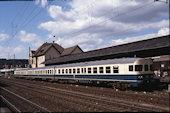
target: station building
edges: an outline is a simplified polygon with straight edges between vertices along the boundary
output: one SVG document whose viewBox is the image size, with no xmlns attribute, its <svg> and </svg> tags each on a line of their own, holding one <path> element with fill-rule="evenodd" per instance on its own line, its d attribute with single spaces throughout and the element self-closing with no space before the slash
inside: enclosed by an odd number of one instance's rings
<svg viewBox="0 0 170 113">
<path fill-rule="evenodd" d="M 36 50 L 37 51 L 31 50 L 29 52 L 29 67 L 34 68 L 39 67 L 43 67 L 46 65 L 42 63 L 45 62 L 49 60 L 56 59 L 61 58 L 59 57 L 69 56 L 75 54 L 79 54 L 83 52 L 83 50 L 77 45 L 72 47 L 66 48 L 61 47 L 61 46 L 56 43 L 52 42 L 54 43 L 45 43 Z"/>
</svg>

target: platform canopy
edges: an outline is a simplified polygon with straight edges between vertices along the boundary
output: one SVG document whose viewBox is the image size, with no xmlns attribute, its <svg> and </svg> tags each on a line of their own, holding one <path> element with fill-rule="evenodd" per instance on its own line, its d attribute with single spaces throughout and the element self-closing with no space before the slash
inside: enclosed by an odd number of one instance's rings
<svg viewBox="0 0 170 113">
<path fill-rule="evenodd" d="M 165 55 L 169 55 L 170 53 L 170 35 L 166 35 L 168 36 L 163 36 L 150 39 L 134 42 L 120 45 L 116 46 L 113 46 L 105 48 L 89 51 L 83 53 L 59 57 L 55 59 L 45 61 L 44 63 L 46 66 L 51 65 L 55 65 L 72 63 L 81 62 L 92 61 L 99 60 L 110 59 L 126 57 L 141 57 L 141 58 L 158 56 Z"/>
</svg>

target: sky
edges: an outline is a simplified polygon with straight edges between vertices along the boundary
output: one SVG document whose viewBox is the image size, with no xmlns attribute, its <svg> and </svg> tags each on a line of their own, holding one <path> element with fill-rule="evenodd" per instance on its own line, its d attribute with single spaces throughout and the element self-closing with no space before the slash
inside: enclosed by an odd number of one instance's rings
<svg viewBox="0 0 170 113">
<path fill-rule="evenodd" d="M 42 44 L 46 42 L 51 43 L 54 41 L 63 47 L 66 48 L 77 45 L 84 51 L 88 51 L 103 48 L 132 42 L 147 39 L 163 36 L 170 34 L 169 31 L 169 0 L 160 0 L 155 2 L 154 0 L 48 0 L 35 0 L 33 1 L 0 1 L 0 58 L 13 59 L 28 59 L 29 55 L 29 46 L 33 50 L 38 49 Z"/>
</svg>

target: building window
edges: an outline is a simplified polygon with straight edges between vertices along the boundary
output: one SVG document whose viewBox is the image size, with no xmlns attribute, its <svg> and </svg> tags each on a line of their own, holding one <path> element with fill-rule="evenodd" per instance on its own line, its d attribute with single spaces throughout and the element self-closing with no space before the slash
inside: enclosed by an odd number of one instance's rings
<svg viewBox="0 0 170 113">
<path fill-rule="evenodd" d="M 150 71 L 153 71 L 153 65 L 150 65 Z"/>
<path fill-rule="evenodd" d="M 94 67 L 93 69 L 93 73 L 97 73 L 97 67 Z"/>
<path fill-rule="evenodd" d="M 91 73 L 91 68 L 88 68 L 88 73 Z"/>
<path fill-rule="evenodd" d="M 109 65 L 107 68 L 106 66 L 106 73 L 111 73 L 111 70 Z"/>
<path fill-rule="evenodd" d="M 113 66 L 113 73 L 119 73 L 119 67 L 117 66 Z"/>
<path fill-rule="evenodd" d="M 101 73 L 105 72 L 103 71 L 103 67 L 99 67 L 100 74 Z"/>
<path fill-rule="evenodd" d="M 133 65 L 129 65 L 129 71 L 133 71 Z"/>
<path fill-rule="evenodd" d="M 142 70 L 143 66 L 141 65 L 135 65 L 135 71 L 142 71 L 143 69 Z"/>
<path fill-rule="evenodd" d="M 148 65 L 144 65 L 144 70 L 146 71 L 150 70 L 148 68 Z"/>
</svg>

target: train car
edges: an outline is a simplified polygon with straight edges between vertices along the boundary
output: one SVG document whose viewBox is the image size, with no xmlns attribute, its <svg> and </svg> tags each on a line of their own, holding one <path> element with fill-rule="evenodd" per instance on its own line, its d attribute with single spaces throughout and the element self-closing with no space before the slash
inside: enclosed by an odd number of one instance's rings
<svg viewBox="0 0 170 113">
<path fill-rule="evenodd" d="M 93 83 L 105 83 L 117 88 L 121 86 L 128 87 L 138 87 L 144 84 L 148 84 L 152 80 L 153 74 L 153 72 L 152 67 L 153 63 L 151 59 L 137 58 L 121 58 L 117 59 L 111 59 L 95 61 L 84 62 L 78 63 L 66 64 L 50 66 L 43 67 L 39 68 L 21 69 L 16 70 L 14 74 L 17 78 L 18 77 L 41 78 L 52 79 L 59 81 L 71 81 Z"/>
</svg>

